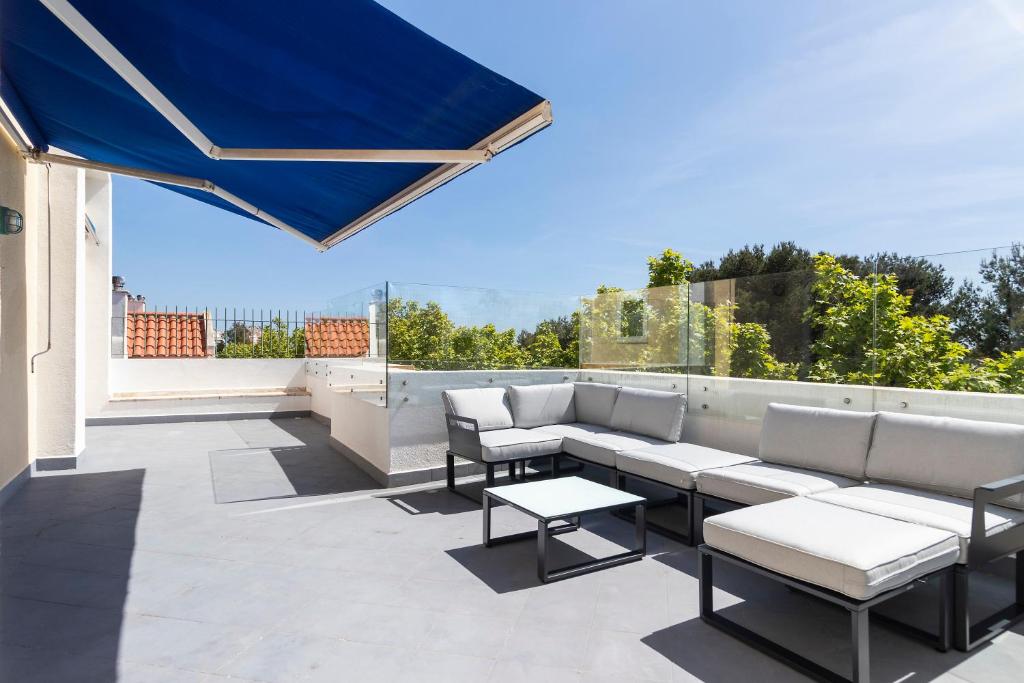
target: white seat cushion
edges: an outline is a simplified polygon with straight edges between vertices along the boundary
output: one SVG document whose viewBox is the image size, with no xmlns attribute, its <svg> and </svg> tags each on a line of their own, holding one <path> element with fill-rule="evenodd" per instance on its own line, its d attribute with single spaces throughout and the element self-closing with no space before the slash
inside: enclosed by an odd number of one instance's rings
<svg viewBox="0 0 1024 683">
<path fill-rule="evenodd" d="M 616 455 L 616 466 L 620 471 L 636 475 L 682 489 L 693 489 L 695 485 L 695 474 L 700 471 L 746 463 L 756 462 L 755 458 L 688 443 L 671 443 L 632 450 L 624 451 Z"/>
<path fill-rule="evenodd" d="M 448 414 L 475 419 L 481 432 L 491 430 L 509 428 L 513 427 L 513 418 L 506 390 L 502 388 L 471 388 L 467 389 L 446 390 L 442 392 L 442 400 Z"/>
<path fill-rule="evenodd" d="M 550 425 L 535 428 L 533 430 L 563 437 L 572 436 L 589 436 L 591 435 L 611 432 L 610 428 L 598 425 L 579 422 L 574 423 Z"/>
<path fill-rule="evenodd" d="M 646 447 L 652 445 L 669 443 L 652 437 L 623 432 L 610 431 L 606 432 L 563 437 L 562 450 L 569 454 L 590 462 L 608 467 L 616 467 L 616 454 L 623 451 Z"/>
<path fill-rule="evenodd" d="M 1024 474 L 1024 426 L 972 420 L 881 412 L 878 416 L 867 465 L 867 478 L 877 483 L 886 483 L 926 489 L 964 498 L 972 498 L 975 488 L 981 485 Z M 1024 509 L 1024 494 L 1018 494 L 1005 503 L 1017 509 Z"/>
<path fill-rule="evenodd" d="M 833 473 L 864 481 L 866 463 L 877 413 L 773 403 L 769 403 L 764 417 L 759 444 L 758 456 L 762 461 Z"/>
<path fill-rule="evenodd" d="M 539 431 L 513 428 L 484 432 L 480 434 L 482 458 L 485 462 L 494 462 L 550 455 L 561 452 L 562 448 L 562 437 L 543 433 Z"/>
<path fill-rule="evenodd" d="M 681 435 L 686 402 L 686 395 L 680 393 L 627 387 L 622 387 L 618 393 L 610 419 L 610 426 L 616 430 L 640 434 L 672 442 L 678 441 Z"/>
<path fill-rule="evenodd" d="M 550 384 L 526 386 L 509 386 L 508 394 L 514 420 L 514 426 L 520 428 L 532 428 L 540 426 L 576 422 L 574 398 L 574 388 L 571 383 L 564 384 Z"/>
<path fill-rule="evenodd" d="M 958 497 L 895 486 L 874 484 L 841 489 L 813 495 L 809 497 L 824 502 L 952 532 L 958 537 L 960 550 L 959 563 L 966 563 L 971 530 L 973 507 L 972 502 Z M 997 506 L 988 506 L 985 516 L 986 531 L 993 533 L 1024 523 L 1024 511 Z"/>
<path fill-rule="evenodd" d="M 697 490 L 708 495 L 748 505 L 757 505 L 796 496 L 802 496 L 838 488 L 858 485 L 862 482 L 835 474 L 765 463 L 750 463 L 699 472 L 697 476 Z"/>
<path fill-rule="evenodd" d="M 745 508 L 709 517 L 704 521 L 703 532 L 706 544 L 773 571 L 841 593 L 856 599 L 866 599 L 954 563 L 960 550 L 954 533 L 842 507 L 807 498 L 793 498 L 768 504 Z"/>
</svg>

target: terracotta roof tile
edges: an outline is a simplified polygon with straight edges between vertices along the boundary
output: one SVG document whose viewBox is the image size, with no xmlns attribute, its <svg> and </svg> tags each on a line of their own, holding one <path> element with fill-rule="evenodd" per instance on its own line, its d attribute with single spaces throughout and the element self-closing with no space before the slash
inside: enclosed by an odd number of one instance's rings
<svg viewBox="0 0 1024 683">
<path fill-rule="evenodd" d="M 204 313 L 179 313 L 129 312 L 126 318 L 125 342 L 128 358 L 173 358 L 206 357 L 206 326 Z"/>
<path fill-rule="evenodd" d="M 325 317 L 305 320 L 306 357 L 314 358 L 341 357 L 363 357 L 369 355 L 369 324 L 366 318 Z"/>
</svg>

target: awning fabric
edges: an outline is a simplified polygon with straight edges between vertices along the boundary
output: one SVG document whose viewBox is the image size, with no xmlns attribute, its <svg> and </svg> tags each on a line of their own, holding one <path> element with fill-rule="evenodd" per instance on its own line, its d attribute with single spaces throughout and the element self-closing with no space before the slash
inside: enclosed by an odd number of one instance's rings
<svg viewBox="0 0 1024 683">
<path fill-rule="evenodd" d="M 230 195 L 183 187 L 170 188 L 208 203 L 249 216 L 253 213 L 223 199 L 231 195 L 260 209 L 257 219 L 285 224 L 325 248 L 348 236 L 361 218 L 385 215 L 408 188 L 434 188 L 424 180 L 451 177 L 473 165 L 427 163 L 237 160 L 210 158 L 88 44 L 57 15 L 68 5 L 218 148 L 457 150 L 472 149 L 546 106 L 545 99 L 444 45 L 370 0 L 327 2 L 320 0 L 149 0 L 142 2 L 103 0 L 0 0 L 0 96 L 36 149 L 65 152 L 91 161 L 206 180 Z M 523 138 L 504 135 L 505 147 Z"/>
</svg>

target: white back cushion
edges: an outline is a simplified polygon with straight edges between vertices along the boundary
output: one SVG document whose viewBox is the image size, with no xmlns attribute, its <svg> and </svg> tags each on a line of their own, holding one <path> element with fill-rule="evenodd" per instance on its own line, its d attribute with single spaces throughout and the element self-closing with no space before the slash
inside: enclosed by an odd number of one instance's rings
<svg viewBox="0 0 1024 683">
<path fill-rule="evenodd" d="M 866 462 L 877 413 L 841 410 L 774 403 L 769 403 L 763 421 L 758 456 L 763 461 L 838 474 L 858 480 L 865 479 Z"/>
<path fill-rule="evenodd" d="M 932 490 L 964 498 L 972 498 L 977 486 L 1024 474 L 1024 426 L 962 419 L 882 412 L 878 418 L 867 466 L 867 476 L 873 480 Z M 1024 509 L 1024 496 L 1016 495 L 1000 503 L 1019 509 Z"/>
<path fill-rule="evenodd" d="M 576 422 L 574 388 L 572 384 L 565 384 L 550 384 L 527 386 L 509 386 L 508 391 L 515 427 L 520 428 L 529 428 Z"/>
<path fill-rule="evenodd" d="M 685 395 L 679 393 L 627 387 L 619 389 L 609 424 L 615 429 L 631 432 L 673 442 L 678 441 L 681 435 L 686 399 Z"/>
<path fill-rule="evenodd" d="M 576 416 L 578 422 L 593 424 L 604 426 L 610 426 L 611 417 L 619 387 L 607 384 L 583 382 L 574 382 Z"/>
<path fill-rule="evenodd" d="M 513 418 L 505 388 L 472 388 L 466 389 L 447 390 L 442 392 L 442 398 L 447 413 L 470 418 L 477 420 L 479 431 L 509 428 L 514 427 Z"/>
</svg>

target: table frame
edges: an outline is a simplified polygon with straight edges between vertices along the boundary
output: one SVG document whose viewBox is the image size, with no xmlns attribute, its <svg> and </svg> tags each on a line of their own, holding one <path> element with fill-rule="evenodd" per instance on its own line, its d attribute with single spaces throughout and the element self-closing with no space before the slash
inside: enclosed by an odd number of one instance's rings
<svg viewBox="0 0 1024 683">
<path fill-rule="evenodd" d="M 541 582 L 546 583 L 593 572 L 601 569 L 641 560 L 646 554 L 646 501 L 615 504 L 554 517 L 544 517 L 502 498 L 499 493 L 485 489 L 482 499 L 483 510 L 483 545 L 487 547 L 536 538 L 537 542 L 537 575 Z M 553 536 L 574 531 L 582 528 L 582 515 L 623 509 L 635 507 L 634 547 L 627 551 L 604 558 L 594 559 L 555 569 L 548 567 L 548 539 Z M 510 534 L 498 537 L 491 537 L 491 511 L 494 502 L 503 503 L 537 520 L 537 530 Z M 564 522 L 556 526 L 550 526 L 555 522 Z"/>
</svg>

